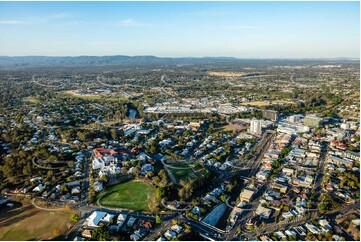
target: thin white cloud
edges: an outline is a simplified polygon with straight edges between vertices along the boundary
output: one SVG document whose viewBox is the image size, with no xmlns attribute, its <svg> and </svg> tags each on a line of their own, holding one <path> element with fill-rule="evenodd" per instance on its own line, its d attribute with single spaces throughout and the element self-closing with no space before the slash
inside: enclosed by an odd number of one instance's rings
<svg viewBox="0 0 361 242">
<path fill-rule="evenodd" d="M 229 12 L 217 10 L 205 10 L 201 11 L 189 12 L 185 13 L 185 15 L 196 16 L 215 16 L 226 15 L 230 14 Z"/>
<path fill-rule="evenodd" d="M 13 25 L 28 24 L 35 24 L 40 22 L 34 21 L 30 21 L 14 20 L 0 20 L 0 25 Z"/>
<path fill-rule="evenodd" d="M 124 19 L 117 22 L 116 23 L 117 26 L 130 27 L 137 26 L 152 27 L 156 26 L 155 24 L 142 22 L 136 21 L 130 18 L 128 19 Z"/>
<path fill-rule="evenodd" d="M 136 23 L 132 20 L 134 19 L 125 19 L 120 21 L 119 20 L 118 25 L 126 26 L 130 25 L 134 25 Z"/>
<path fill-rule="evenodd" d="M 233 25 L 231 26 L 225 26 L 226 29 L 254 29 L 258 28 L 257 26 L 245 25 Z"/>
<path fill-rule="evenodd" d="M 33 24 L 37 24 L 46 23 L 52 20 L 61 19 L 62 19 L 66 18 L 70 16 L 68 13 L 57 13 L 59 14 L 54 14 L 49 16 L 32 18 L 28 18 L 23 20 L 16 19 L 4 20 L 0 20 L 0 25 L 14 25 Z"/>
<path fill-rule="evenodd" d="M 62 19 L 67 18 L 71 15 L 68 13 L 59 13 L 57 14 L 52 15 L 48 17 L 46 18 L 48 19 Z"/>
</svg>

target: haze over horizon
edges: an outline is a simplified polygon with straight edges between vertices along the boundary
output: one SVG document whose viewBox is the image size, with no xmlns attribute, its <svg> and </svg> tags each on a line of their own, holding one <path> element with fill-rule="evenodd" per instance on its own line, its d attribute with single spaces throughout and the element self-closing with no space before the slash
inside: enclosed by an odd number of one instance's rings
<svg viewBox="0 0 361 242">
<path fill-rule="evenodd" d="M 321 59 L 330 60 L 336 59 L 345 60 L 360 60 L 360 58 L 358 57 L 248 57 L 250 58 L 245 57 L 223 56 L 196 56 L 198 57 L 192 56 L 178 56 L 174 57 L 170 56 L 143 55 L 129 55 L 115 54 L 113 55 L 0 55 L 0 57 L 19 58 L 45 57 L 45 58 L 49 57 L 50 58 L 68 58 L 91 57 L 100 57 L 98 58 L 107 57 L 114 57 L 121 56 L 133 58 L 134 57 L 148 57 L 161 58 L 168 59 L 166 58 L 177 59 L 208 59 L 206 58 L 213 59 L 211 58 L 218 59 L 233 59 L 237 60 L 248 59 L 261 59 L 259 60 L 266 59 L 276 59 L 274 60 L 281 59 L 279 60 L 286 59 L 292 59 L 297 60 L 308 59 L 312 60 L 313 59 L 317 60 L 318 59 L 323 60 Z"/>
<path fill-rule="evenodd" d="M 360 23 L 359 2 L 35 2 L 0 2 L 0 30 L 2 34 L 0 38 L 0 56 L 112 56 L 116 55 L 139 56 L 149 55 L 160 57 L 224 57 L 247 58 L 353 58 L 360 59 Z"/>
</svg>

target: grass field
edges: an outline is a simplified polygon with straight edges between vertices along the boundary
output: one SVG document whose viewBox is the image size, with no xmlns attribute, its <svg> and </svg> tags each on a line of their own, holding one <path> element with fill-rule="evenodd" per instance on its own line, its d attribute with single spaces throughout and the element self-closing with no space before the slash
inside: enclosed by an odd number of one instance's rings
<svg viewBox="0 0 361 242">
<path fill-rule="evenodd" d="M 198 177 L 190 166 L 189 169 L 180 169 L 182 170 L 176 169 L 168 168 L 175 178 L 177 182 L 177 185 L 180 181 L 181 180 L 185 180 L 194 179 Z"/>
<path fill-rule="evenodd" d="M 271 101 L 272 103 L 273 104 L 279 103 L 280 104 L 286 104 L 284 105 L 291 104 L 295 104 L 297 103 L 293 101 L 283 100 L 275 100 Z"/>
<path fill-rule="evenodd" d="M 40 102 L 37 98 L 30 96 L 26 98 L 25 97 L 24 101 L 35 104 L 40 103 Z"/>
<path fill-rule="evenodd" d="M 102 206 L 118 208 L 122 208 L 126 209 L 144 211 L 149 211 L 148 204 L 151 196 L 155 196 L 155 189 L 153 186 L 142 181 L 134 180 L 130 181 L 116 185 L 98 194 L 97 198 Z"/>
<path fill-rule="evenodd" d="M 269 102 L 261 101 L 251 101 L 253 102 L 247 102 L 242 104 L 244 105 L 257 106 L 261 107 L 266 106 L 271 104 Z"/>
<path fill-rule="evenodd" d="M 50 240 L 56 238 L 57 240 L 61 240 L 69 230 L 73 223 L 70 219 L 71 212 L 63 211 L 54 211 L 56 212 L 40 210 L 29 205 L 18 209 L 9 210 L 8 208 L 2 208 L 0 211 L 1 214 L 0 219 L 0 240 L 4 241 L 23 240 Z"/>
<path fill-rule="evenodd" d="M 214 76 L 230 77 L 240 77 L 245 76 L 246 73 L 242 72 L 208 72 L 209 75 Z"/>
<path fill-rule="evenodd" d="M 219 129 L 221 130 L 218 131 L 233 131 L 233 132 L 242 130 L 246 129 L 246 127 L 238 125 L 234 125 L 231 124 L 227 125 L 226 125 Z"/>
<path fill-rule="evenodd" d="M 195 169 L 187 164 L 183 163 L 178 163 L 180 164 L 172 164 L 173 167 L 187 168 L 185 169 L 178 169 L 167 167 L 167 170 L 172 174 L 176 181 L 176 184 L 179 184 L 180 180 L 184 180 L 195 179 L 199 177 L 200 176 L 202 176 L 203 172 L 199 172 L 195 171 Z"/>
<path fill-rule="evenodd" d="M 65 91 L 59 93 L 61 97 L 66 98 L 66 96 L 69 96 L 86 100 L 93 101 L 101 100 L 106 101 L 116 101 L 121 99 L 122 100 L 126 100 L 128 99 L 123 96 L 113 96 L 95 95 L 83 95 L 75 94 L 74 92 L 70 91 Z"/>
<path fill-rule="evenodd" d="M 253 106 L 262 107 L 275 104 L 282 104 L 286 105 L 289 104 L 296 104 L 295 102 L 286 100 L 272 100 L 270 101 L 256 101 L 246 102 L 242 104 L 244 105 L 248 105 Z"/>
</svg>

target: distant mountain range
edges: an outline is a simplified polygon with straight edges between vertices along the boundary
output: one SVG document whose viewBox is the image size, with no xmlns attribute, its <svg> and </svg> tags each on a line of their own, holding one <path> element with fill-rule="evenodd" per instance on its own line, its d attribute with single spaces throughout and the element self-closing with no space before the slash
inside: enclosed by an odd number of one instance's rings
<svg viewBox="0 0 361 242">
<path fill-rule="evenodd" d="M 32 67 L 37 66 L 41 67 L 54 66 L 91 66 L 114 65 L 149 65 L 172 64 L 210 64 L 233 63 L 241 62 L 239 63 L 252 62 L 250 63 L 260 62 L 264 64 L 272 62 L 282 62 L 287 59 L 243 59 L 231 57 L 210 57 L 196 58 L 190 57 L 178 58 L 147 56 L 135 56 L 115 55 L 113 56 L 80 56 L 72 57 L 64 56 L 66 57 L 33 56 L 20 56 L 14 57 L 4 56 L 0 56 L 0 67 Z M 340 61 L 340 59 L 288 59 L 288 62 L 310 61 L 315 62 L 331 62 Z M 347 61 L 355 61 L 357 60 L 343 59 Z"/>
</svg>

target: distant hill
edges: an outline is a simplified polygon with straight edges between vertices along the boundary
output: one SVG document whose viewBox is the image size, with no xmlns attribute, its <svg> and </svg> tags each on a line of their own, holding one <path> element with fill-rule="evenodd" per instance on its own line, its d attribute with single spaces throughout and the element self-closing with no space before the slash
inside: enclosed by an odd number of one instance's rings
<svg viewBox="0 0 361 242">
<path fill-rule="evenodd" d="M 165 58 L 153 56 L 133 56 L 118 55 L 114 56 L 87 56 L 65 57 L 30 56 L 14 57 L 4 56 L 0 56 L 0 67 L 13 66 L 19 66 L 17 67 L 26 66 L 67 66 L 72 65 L 89 66 L 110 65 L 133 64 L 141 65 L 148 64 L 176 64 L 199 63 L 231 62 L 237 60 L 236 58 L 228 57 L 216 57 L 194 58 Z"/>
<path fill-rule="evenodd" d="M 319 62 L 328 63 L 342 62 L 340 59 L 336 59 L 332 60 L 328 59 L 285 59 L 242 59 L 230 57 L 210 57 L 196 58 L 190 57 L 178 58 L 174 58 L 150 56 L 135 56 L 115 55 L 113 56 L 93 56 L 59 57 L 37 56 L 24 56 L 18 57 L 0 56 L 0 67 L 43 67 L 66 66 L 93 66 L 116 65 L 151 65 L 174 64 L 222 64 L 231 63 L 268 64 L 272 63 L 285 64 L 294 64 L 302 62 L 307 62 L 308 64 L 321 63 Z M 354 64 L 355 60 L 344 60 L 346 62 Z"/>
</svg>

